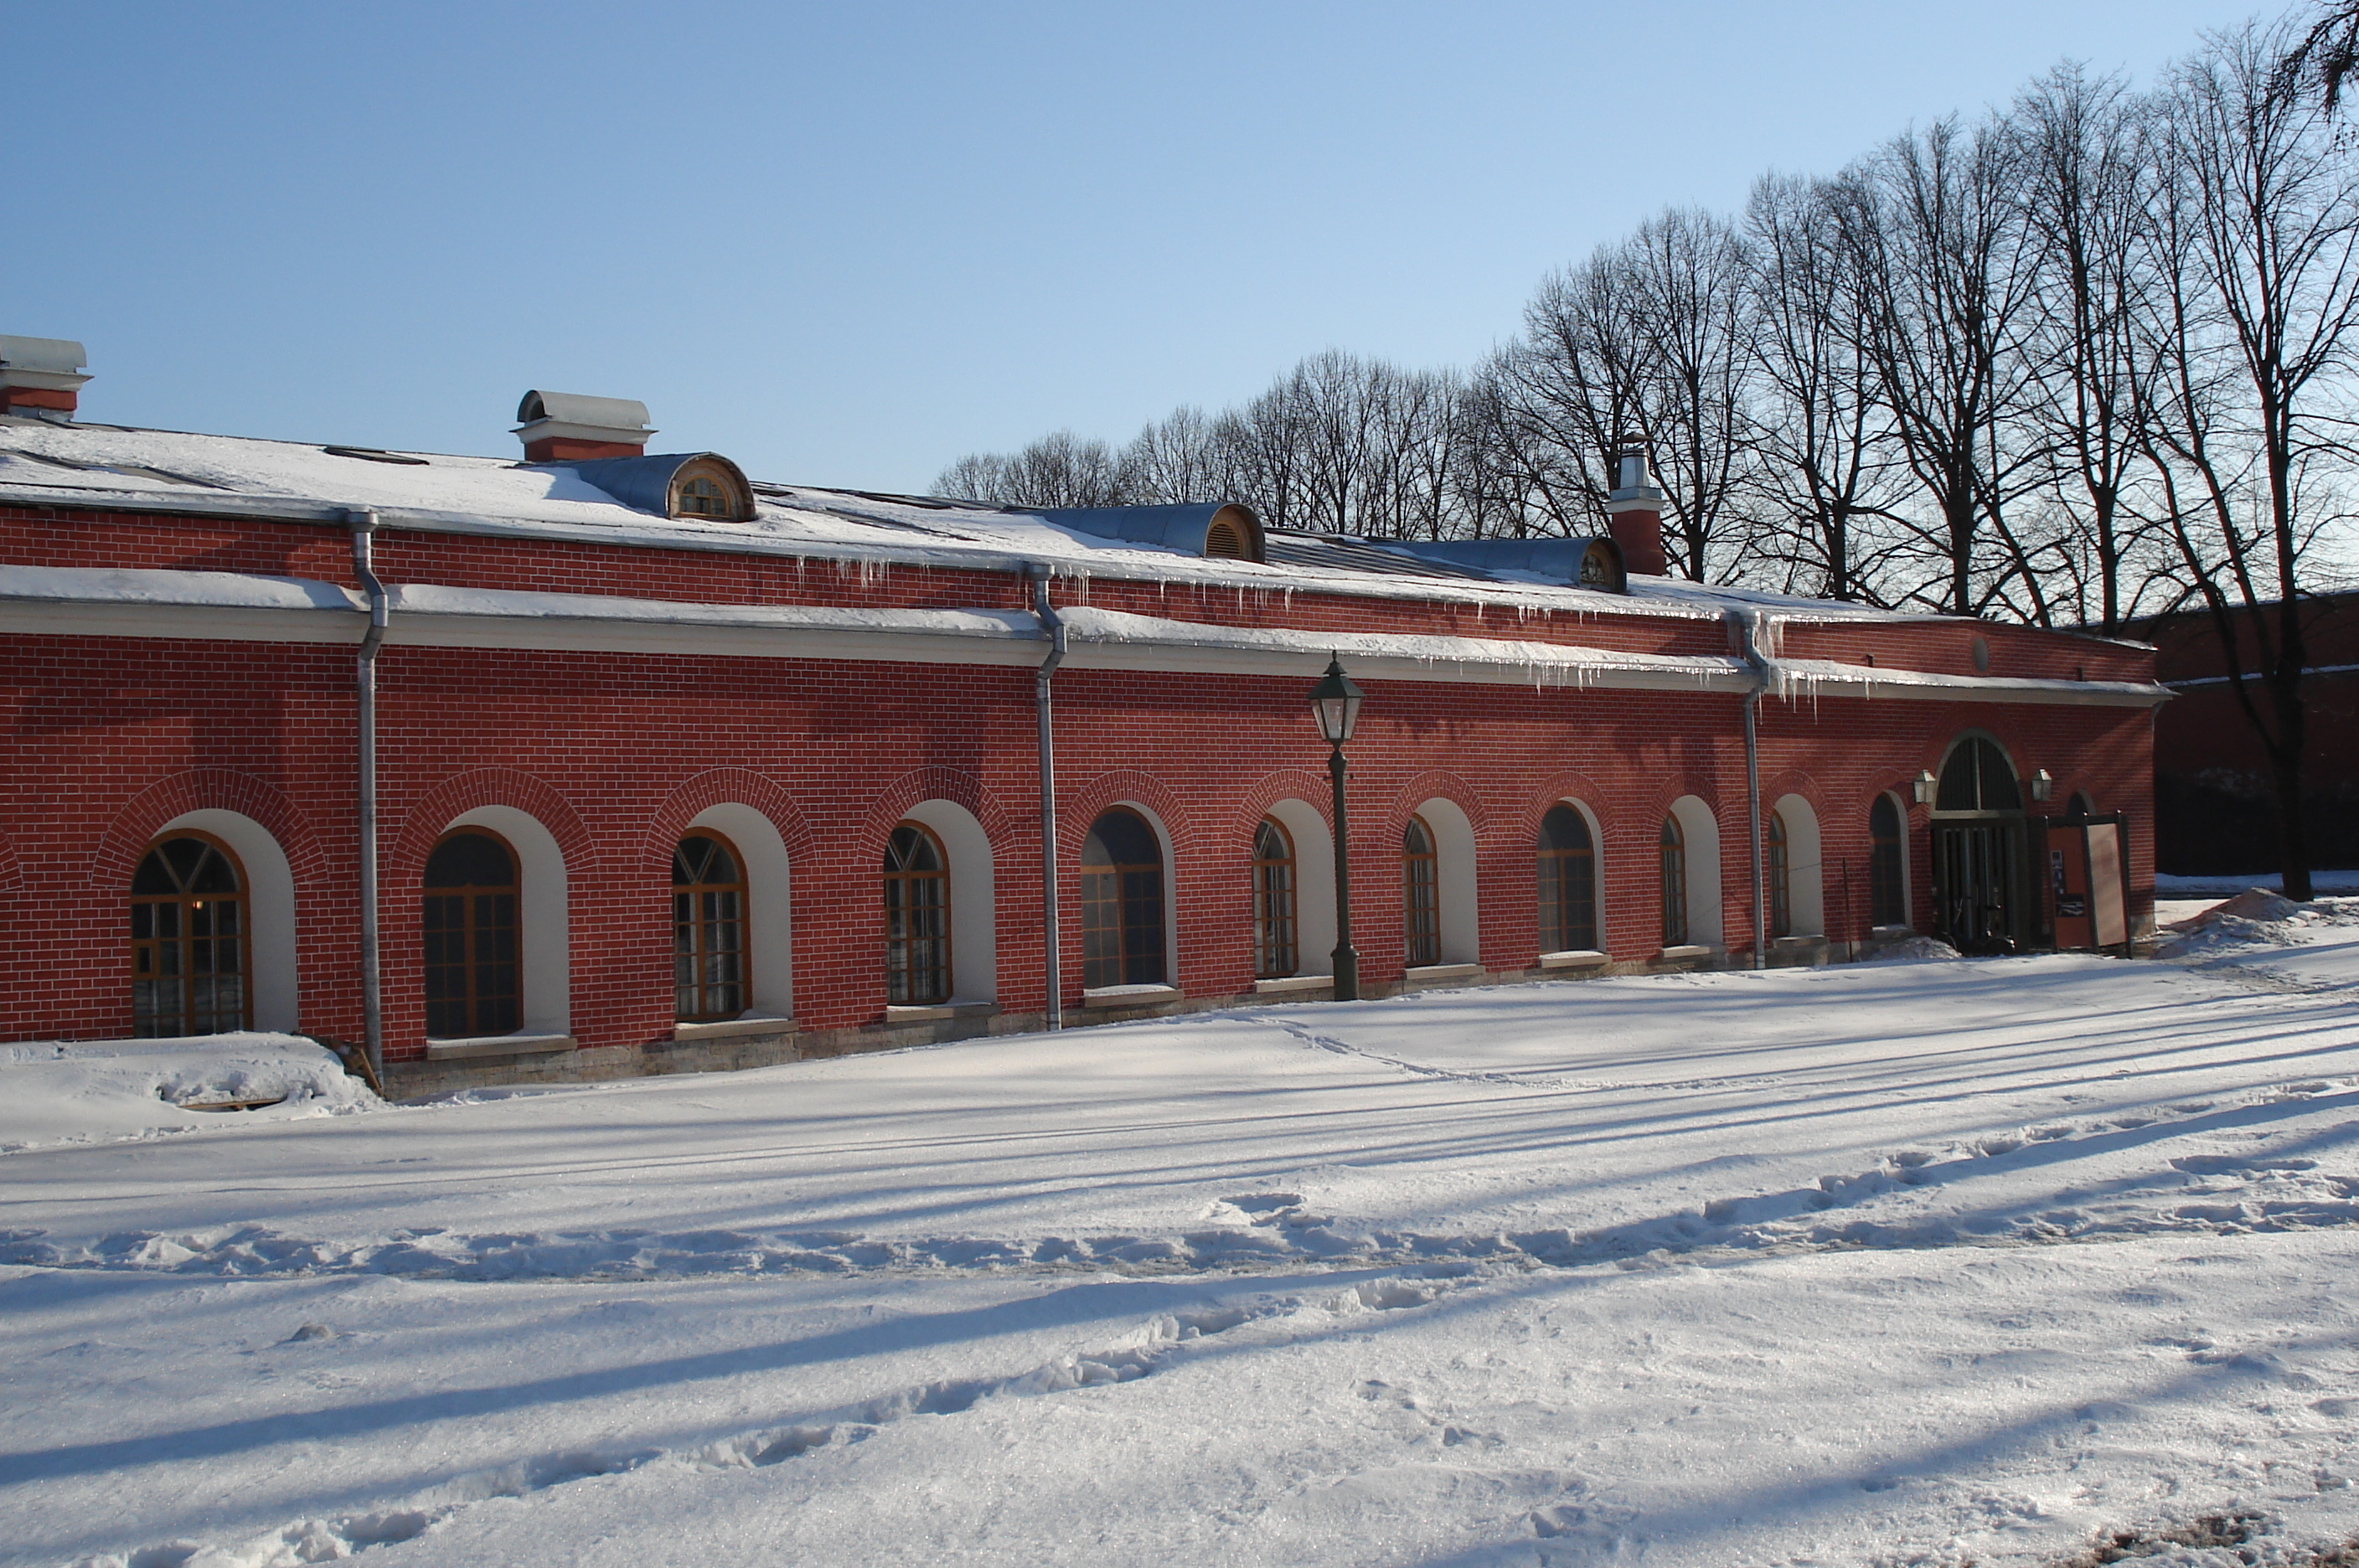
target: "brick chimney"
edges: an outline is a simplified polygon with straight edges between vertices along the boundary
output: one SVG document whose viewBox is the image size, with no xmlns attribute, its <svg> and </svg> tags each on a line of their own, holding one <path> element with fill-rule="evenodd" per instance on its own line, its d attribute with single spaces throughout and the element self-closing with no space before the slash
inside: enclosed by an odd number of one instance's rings
<svg viewBox="0 0 2359 1568">
<path fill-rule="evenodd" d="M 642 456 L 652 434 L 647 406 L 637 401 L 532 390 L 524 395 L 516 417 L 521 426 L 514 432 L 524 442 L 526 462 L 535 463 Z"/>
<path fill-rule="evenodd" d="M 1629 574 L 1662 576 L 1668 572 L 1661 533 L 1662 491 L 1652 483 L 1644 443 L 1625 437 L 1615 455 L 1615 485 L 1605 504 L 1611 535 L 1621 550 Z"/>
<path fill-rule="evenodd" d="M 87 361 L 82 343 L 67 340 L 0 335 L 0 412 L 70 424 L 77 409 L 79 389 L 92 377 L 79 373 Z"/>
</svg>

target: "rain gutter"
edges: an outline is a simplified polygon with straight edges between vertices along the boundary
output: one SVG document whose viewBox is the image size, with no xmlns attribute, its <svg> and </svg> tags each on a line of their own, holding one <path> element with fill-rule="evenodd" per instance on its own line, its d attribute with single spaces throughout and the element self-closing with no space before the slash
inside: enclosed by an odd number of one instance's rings
<svg viewBox="0 0 2359 1568">
<path fill-rule="evenodd" d="M 1041 849 L 1041 887 L 1046 998 L 1044 1009 L 1046 1029 L 1061 1029 L 1062 1000 L 1057 850 L 1058 822 L 1054 767 L 1051 679 L 1068 652 L 1068 631 L 1050 602 L 1051 570 L 1044 564 L 1031 563 L 1026 568 L 1033 588 L 1034 610 L 1050 650 L 1037 670 L 1035 685 Z"/>
<path fill-rule="evenodd" d="M 376 741 L 376 659 L 389 626 L 390 597 L 373 569 L 373 536 L 379 521 L 374 509 L 361 508 L 347 513 L 354 575 L 368 599 L 369 624 L 358 648 L 356 677 L 358 753 L 356 802 L 362 957 L 362 995 L 365 1053 L 377 1083 L 384 1083 L 378 871 L 378 803 Z"/>
</svg>

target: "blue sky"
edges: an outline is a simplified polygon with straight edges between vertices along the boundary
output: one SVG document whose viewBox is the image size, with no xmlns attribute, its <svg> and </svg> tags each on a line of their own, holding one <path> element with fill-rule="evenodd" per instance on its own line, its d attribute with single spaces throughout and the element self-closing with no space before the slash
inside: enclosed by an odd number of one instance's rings
<svg viewBox="0 0 2359 1568">
<path fill-rule="evenodd" d="M 640 398 L 653 408 L 660 450 L 722 450 L 761 478 L 872 488 L 922 488 L 950 459 L 1064 427 L 1118 440 L 1175 406 L 1248 397 L 1302 354 L 1333 345 L 1420 365 L 1468 362 L 1511 332 L 1537 278 L 1669 203 L 1734 206 L 1763 169 L 1827 170 L 1909 123 L 1999 100 L 2063 57 L 2145 77 L 2210 27 L 2242 20 L 2232 0 L 1985 0 L 1973 4 L 548 5 L 38 5 L 0 7 L 7 134 L 0 138 L 0 332 L 82 339 L 92 359 L 84 416 L 100 421 L 504 455 L 516 401 L 528 387 Z"/>
</svg>

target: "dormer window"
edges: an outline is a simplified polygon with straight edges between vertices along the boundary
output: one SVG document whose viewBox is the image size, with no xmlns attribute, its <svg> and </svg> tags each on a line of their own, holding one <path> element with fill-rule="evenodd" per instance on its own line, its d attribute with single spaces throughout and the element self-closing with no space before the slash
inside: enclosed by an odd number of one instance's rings
<svg viewBox="0 0 2359 1568">
<path fill-rule="evenodd" d="M 678 491 L 677 510 L 679 515 L 727 518 L 731 512 L 730 501 L 720 485 L 708 476 L 696 476 L 682 483 Z"/>
<path fill-rule="evenodd" d="M 665 514 L 674 518 L 730 522 L 749 522 L 756 516 L 750 486 L 733 463 L 708 452 L 681 461 L 670 475 Z"/>
</svg>

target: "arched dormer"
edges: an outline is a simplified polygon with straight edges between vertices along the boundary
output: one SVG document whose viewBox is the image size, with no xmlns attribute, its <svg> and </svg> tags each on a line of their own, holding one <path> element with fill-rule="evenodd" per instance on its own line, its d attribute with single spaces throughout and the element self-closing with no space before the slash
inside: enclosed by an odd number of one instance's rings
<svg viewBox="0 0 2359 1568">
<path fill-rule="evenodd" d="M 1207 558 L 1266 561 L 1266 556 L 1262 522 L 1251 507 L 1235 503 L 1165 506 L 1038 509 L 1036 514 L 1056 527 L 1115 541 L 1162 548 Z"/>
<path fill-rule="evenodd" d="M 570 464 L 576 474 L 626 506 L 660 517 L 693 521 L 751 522 L 756 515 L 752 490 L 745 475 L 732 461 L 715 452 L 593 459 Z"/>
</svg>

